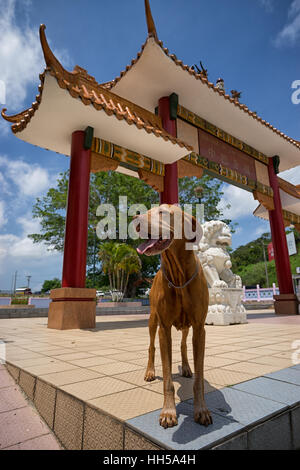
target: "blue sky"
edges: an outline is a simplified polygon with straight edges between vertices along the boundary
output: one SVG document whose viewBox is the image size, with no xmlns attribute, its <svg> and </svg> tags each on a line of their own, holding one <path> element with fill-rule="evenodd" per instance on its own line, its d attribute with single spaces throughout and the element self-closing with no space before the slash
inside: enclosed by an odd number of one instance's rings
<svg viewBox="0 0 300 470">
<path fill-rule="evenodd" d="M 222 75 L 227 90 L 236 89 L 242 91 L 242 102 L 282 131 L 294 138 L 300 139 L 300 106 L 291 103 L 291 85 L 294 80 L 300 80 L 300 0 L 212 0 L 208 2 L 204 0 L 152 0 L 151 5 L 159 37 L 169 49 L 188 65 L 202 61 L 209 72 L 209 79 L 214 82 Z M 96 0 L 51 0 L 0 0 L 0 79 L 6 83 L 5 105 L 10 113 L 17 112 L 30 106 L 37 93 L 38 77 L 45 67 L 38 36 L 39 24 L 45 22 L 51 47 L 66 67 L 72 69 L 75 64 L 82 66 L 100 82 L 112 79 L 135 57 L 146 37 L 146 29 L 143 0 L 135 0 L 107 2 Z M 43 280 L 61 276 L 62 254 L 50 252 L 42 245 L 34 245 L 26 235 L 39 230 L 39 221 L 31 219 L 32 206 L 36 198 L 44 195 L 55 182 L 58 174 L 68 168 L 69 160 L 65 157 L 34 147 L 19 140 L 11 133 L 9 124 L 0 119 L 0 289 L 10 289 L 13 272 L 18 269 L 18 286 L 24 285 L 26 273 L 32 275 L 31 284 L 33 288 L 39 288 Z M 256 206 L 251 195 L 232 186 L 224 185 L 224 204 L 231 203 L 233 207 L 225 214 L 239 224 L 233 239 L 233 248 L 246 243 L 269 229 L 268 223 L 255 218 L 252 213 Z M 300 170 L 296 168 L 282 176 L 294 183 L 300 183 Z"/>
</svg>

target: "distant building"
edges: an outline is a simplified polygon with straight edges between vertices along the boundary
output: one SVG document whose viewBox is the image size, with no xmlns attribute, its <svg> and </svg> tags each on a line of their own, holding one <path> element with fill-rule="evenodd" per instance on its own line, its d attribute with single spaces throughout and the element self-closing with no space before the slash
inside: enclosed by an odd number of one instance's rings
<svg viewBox="0 0 300 470">
<path fill-rule="evenodd" d="M 26 287 L 21 287 L 23 288 L 17 288 L 15 292 L 17 296 L 18 295 L 24 296 L 31 295 L 32 295 L 32 292 L 30 288 Z"/>
</svg>

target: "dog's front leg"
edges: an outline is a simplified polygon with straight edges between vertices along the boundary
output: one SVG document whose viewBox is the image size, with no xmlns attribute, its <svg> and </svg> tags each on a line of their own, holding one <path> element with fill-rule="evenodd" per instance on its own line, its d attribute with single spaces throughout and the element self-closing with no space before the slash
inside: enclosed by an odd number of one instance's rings
<svg viewBox="0 0 300 470">
<path fill-rule="evenodd" d="M 159 421 L 161 426 L 165 428 L 170 427 L 177 425 L 177 420 L 175 404 L 174 391 L 174 386 L 172 380 L 172 351 L 171 330 L 171 326 L 159 326 L 159 332 L 160 348 L 163 371 L 164 404 L 161 412 Z"/>
<path fill-rule="evenodd" d="M 182 362 L 182 376 L 185 377 L 192 377 L 192 373 L 191 369 L 189 365 L 187 353 L 187 337 L 189 332 L 189 328 L 187 328 L 182 330 L 181 352 Z"/>
<path fill-rule="evenodd" d="M 212 419 L 209 411 L 206 406 L 204 398 L 204 361 L 205 339 L 205 330 L 203 325 L 194 325 L 193 328 L 193 353 L 194 357 L 195 379 L 193 388 L 194 394 L 194 417 L 195 421 L 201 424 L 206 426 L 212 423 Z"/>
<path fill-rule="evenodd" d="M 155 312 L 151 311 L 151 313 L 149 321 L 149 328 L 150 342 L 148 354 L 148 363 L 145 375 L 144 380 L 149 382 L 155 380 L 155 367 L 154 363 L 155 355 L 155 338 L 158 324 L 157 317 Z"/>
</svg>

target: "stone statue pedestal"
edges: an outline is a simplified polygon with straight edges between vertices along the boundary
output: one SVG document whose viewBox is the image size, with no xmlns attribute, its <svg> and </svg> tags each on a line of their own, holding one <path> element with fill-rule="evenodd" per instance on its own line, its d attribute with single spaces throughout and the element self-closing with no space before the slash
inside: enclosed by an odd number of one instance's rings
<svg viewBox="0 0 300 470">
<path fill-rule="evenodd" d="M 247 316 L 245 307 L 242 305 L 243 289 L 239 288 L 218 287 L 209 288 L 209 306 L 206 320 L 206 324 L 211 325 L 226 325 L 247 323 Z"/>
</svg>

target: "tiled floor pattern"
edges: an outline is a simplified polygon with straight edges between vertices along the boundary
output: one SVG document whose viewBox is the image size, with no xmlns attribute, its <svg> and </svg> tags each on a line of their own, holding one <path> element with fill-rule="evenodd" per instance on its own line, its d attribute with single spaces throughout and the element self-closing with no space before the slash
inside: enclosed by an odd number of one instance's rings
<svg viewBox="0 0 300 470">
<path fill-rule="evenodd" d="M 102 404 L 101 408 L 116 416 L 123 416 L 123 409 L 125 405 L 127 417 L 129 412 L 127 399 L 130 395 L 130 390 L 138 388 L 134 393 L 141 394 L 148 404 L 148 412 L 155 406 L 160 407 L 159 396 L 163 393 L 161 363 L 157 338 L 156 368 L 157 380 L 151 383 L 144 382 L 143 378 L 147 360 L 148 340 L 147 317 L 97 317 L 97 329 L 85 331 L 76 330 L 62 331 L 46 329 L 46 318 L 0 320 L 0 338 L 5 341 L 7 360 L 23 370 L 83 400 Z M 207 326 L 205 369 L 206 387 L 207 391 L 242 382 L 292 365 L 293 343 L 300 339 L 300 317 L 292 317 L 297 319 L 297 324 L 272 324 L 259 322 L 225 327 Z M 180 376 L 180 349 L 181 333 L 173 329 L 173 371 L 177 400 L 182 401 L 192 396 L 191 381 Z M 191 368 L 193 369 L 191 333 L 188 338 L 188 352 Z M 138 402 L 140 401 L 136 394 L 135 405 L 130 417 L 140 414 Z"/>
<path fill-rule="evenodd" d="M 73 406 L 72 397 L 87 404 L 90 410 L 101 410 L 107 414 L 120 420 L 129 420 L 161 408 L 163 401 L 162 374 L 158 342 L 157 337 L 156 370 L 157 379 L 149 384 L 144 381 L 144 373 L 147 362 L 148 341 L 147 315 L 129 316 L 97 317 L 97 327 L 93 330 L 76 330 L 60 331 L 47 329 L 47 318 L 16 319 L 0 320 L 0 338 L 6 344 L 6 361 L 21 371 L 18 378 L 20 384 L 28 396 L 35 394 L 35 400 L 39 389 L 42 397 L 43 384 L 48 384 L 47 390 L 49 401 L 56 400 L 56 407 L 61 406 L 62 410 Z M 224 327 L 206 326 L 205 391 L 208 393 L 292 366 L 296 346 L 296 341 L 300 341 L 300 317 L 283 317 L 276 319 L 251 316 L 248 324 Z M 180 372 L 181 363 L 180 352 L 181 333 L 173 329 L 173 375 L 177 404 L 192 398 L 192 380 L 181 377 Z M 193 371 L 191 333 L 188 338 L 188 357 Z M 50 408 L 43 413 L 49 416 L 49 422 L 54 423 Z M 76 435 L 69 448 L 77 448 Z M 63 420 L 54 424 L 58 427 L 64 425 Z M 127 442 L 134 442 L 135 437 L 131 435 Z M 61 394 L 55 398 L 55 389 Z M 79 406 L 77 414 L 83 413 Z M 86 437 L 90 442 L 94 437 Z M 10 372 L 14 374 L 12 366 Z M 69 400 L 68 405 L 64 401 Z"/>
</svg>

